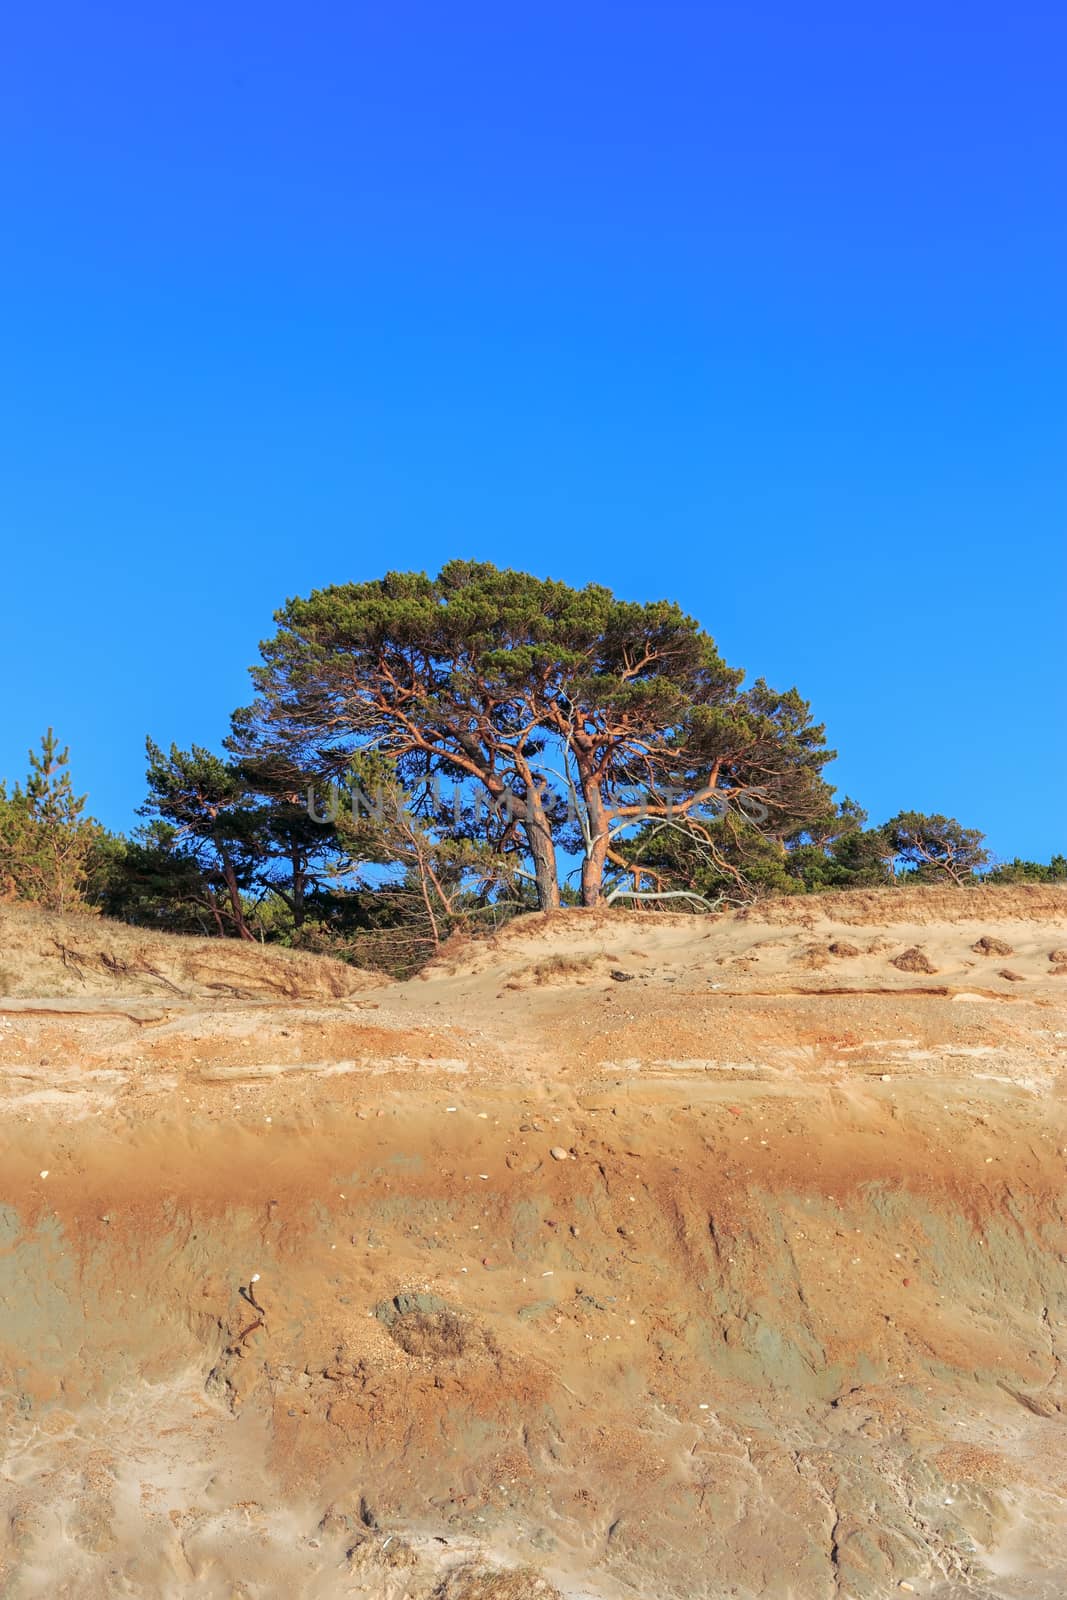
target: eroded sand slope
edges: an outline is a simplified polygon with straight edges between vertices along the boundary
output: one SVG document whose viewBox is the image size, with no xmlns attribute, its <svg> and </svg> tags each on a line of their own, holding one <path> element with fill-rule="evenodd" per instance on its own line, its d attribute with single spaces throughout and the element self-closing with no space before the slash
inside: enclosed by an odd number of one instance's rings
<svg viewBox="0 0 1067 1600">
<path fill-rule="evenodd" d="M 202 994 L 125 992 L 0 1000 L 0 1366 L 4 1438 L 0 1499 L 0 1591 L 7 1596 L 364 1596 L 489 1600 L 544 1595 L 865 1600 L 900 1593 L 1046 1598 L 1067 1593 L 1067 1174 L 1065 977 L 1049 955 L 1067 946 L 1067 897 L 1047 890 L 812 900 L 728 918 L 537 917 L 448 957 L 421 979 L 335 998 L 203 999 Z"/>
</svg>

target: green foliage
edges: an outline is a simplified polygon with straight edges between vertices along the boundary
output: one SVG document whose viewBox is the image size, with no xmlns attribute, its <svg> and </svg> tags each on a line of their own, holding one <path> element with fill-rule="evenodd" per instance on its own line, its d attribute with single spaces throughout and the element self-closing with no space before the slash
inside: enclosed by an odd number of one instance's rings
<svg viewBox="0 0 1067 1600">
<path fill-rule="evenodd" d="M 88 909 L 85 893 L 92 873 L 94 857 L 105 839 L 104 830 L 84 813 L 86 797 L 75 795 L 68 769 L 69 750 L 60 748 L 51 727 L 42 738 L 39 752 L 29 751 L 30 770 L 24 787 L 17 783 L 9 797 L 5 785 L 0 784 L 0 890 L 10 896 L 29 901 L 55 912 Z"/>
<path fill-rule="evenodd" d="M 740 903 L 767 894 L 803 893 L 806 885 L 790 869 L 790 853 L 782 841 L 771 838 L 744 817 L 730 814 L 707 822 L 690 819 L 647 822 L 628 847 L 625 866 L 617 865 L 613 876 L 616 889 L 627 885 L 644 898 L 666 897 L 672 909 L 679 892 L 694 893 L 707 904 Z"/>
<path fill-rule="evenodd" d="M 257 813 L 239 769 L 198 745 L 185 752 L 172 745 L 168 755 L 150 739 L 147 740 L 149 798 L 140 813 L 151 821 L 167 825 L 168 833 L 156 832 L 152 841 L 157 847 L 165 841 L 190 884 L 195 868 L 217 931 L 222 932 L 225 925 L 240 938 L 252 939 L 244 898 L 253 887 L 261 848 Z"/>
<path fill-rule="evenodd" d="M 304 925 L 309 899 L 343 871 L 344 853 L 334 824 L 315 810 L 309 776 L 288 749 L 263 745 L 237 712 L 226 747 L 235 757 L 230 767 L 254 813 L 257 856 L 255 875 L 258 886 L 284 903 L 296 932 Z M 270 913 L 272 922 L 280 913 Z"/>
<path fill-rule="evenodd" d="M 1044 883 L 1067 882 L 1067 856 L 1061 853 L 1053 856 L 1048 864 L 1014 858 L 1011 862 L 999 864 L 988 873 L 986 881 L 993 883 Z"/>
<path fill-rule="evenodd" d="M 314 949 L 339 949 L 368 963 L 368 940 L 388 930 L 388 940 L 379 938 L 372 964 L 412 971 L 457 928 L 483 912 L 501 913 L 503 888 L 512 884 L 514 863 L 470 831 L 462 815 L 435 802 L 431 792 L 411 793 L 403 789 L 393 762 L 374 752 L 362 752 L 343 775 L 347 787 L 370 797 L 372 807 L 333 803 L 301 791 L 301 775 L 283 752 L 256 745 L 236 718 L 229 761 L 200 747 L 166 752 L 148 741 L 149 799 L 141 813 L 152 820 L 125 846 L 102 881 L 101 897 L 110 912 L 142 924 L 263 939 Z"/>
<path fill-rule="evenodd" d="M 647 824 L 629 853 L 630 871 L 636 868 L 635 885 L 674 889 L 691 887 L 707 900 L 744 901 L 766 894 L 788 894 L 902 885 L 909 881 L 927 881 L 927 874 L 916 871 L 894 872 L 899 837 L 888 826 L 865 828 L 866 812 L 848 798 L 813 827 L 777 839 L 737 815 L 728 814 L 707 825 L 690 818 L 668 828 L 661 824 Z M 973 831 L 951 824 L 971 846 Z"/>
<path fill-rule="evenodd" d="M 176 827 L 158 818 L 137 830 L 131 838 L 112 840 L 92 885 L 93 899 L 105 915 L 140 926 L 178 933 L 212 935 L 232 931 L 217 907 L 220 884 L 202 866 L 195 853 L 184 847 Z"/>
<path fill-rule="evenodd" d="M 980 831 L 966 828 L 953 818 L 908 811 L 898 814 L 884 825 L 883 831 L 895 858 L 905 872 L 919 881 L 940 881 L 946 876 L 958 885 L 968 881 L 991 860 L 984 846 L 984 837 Z"/>
<path fill-rule="evenodd" d="M 892 850 L 883 828 L 854 828 L 845 832 L 831 842 L 828 851 L 829 862 L 823 885 L 813 882 L 809 887 L 846 888 L 883 887 L 895 883 L 892 865 Z"/>
</svg>

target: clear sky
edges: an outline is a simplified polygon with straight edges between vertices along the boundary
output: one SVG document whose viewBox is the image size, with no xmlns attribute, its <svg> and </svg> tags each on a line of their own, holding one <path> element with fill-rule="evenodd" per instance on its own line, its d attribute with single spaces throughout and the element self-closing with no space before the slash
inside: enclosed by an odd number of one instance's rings
<svg viewBox="0 0 1067 1600">
<path fill-rule="evenodd" d="M 70 745 L 75 779 L 105 823 L 125 828 L 143 795 L 143 737 L 217 745 L 278 603 L 311 587 L 472 556 L 642 598 L 675 597 L 713 633 L 728 661 L 807 695 L 841 755 L 830 776 L 880 820 L 903 806 L 947 812 L 985 830 L 998 854 L 1044 857 L 1067 846 L 1063 741 L 1067 402 L 1067 13 L 1057 4 L 919 3 L 462 3 L 146 4 L 41 0 L 8 11 L 0 65 L 0 221 L 2 597 L 0 775 L 22 776 L 26 748 L 50 722 Z"/>
</svg>

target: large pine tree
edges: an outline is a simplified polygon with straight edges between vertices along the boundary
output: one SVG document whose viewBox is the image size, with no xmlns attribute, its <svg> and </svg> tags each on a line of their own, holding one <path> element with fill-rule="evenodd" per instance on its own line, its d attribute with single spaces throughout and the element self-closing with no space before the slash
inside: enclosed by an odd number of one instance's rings
<svg viewBox="0 0 1067 1600">
<path fill-rule="evenodd" d="M 830 796 L 820 771 L 831 755 L 796 690 L 776 694 L 761 681 L 744 690 L 741 672 L 725 665 L 710 637 L 673 602 L 630 603 L 597 584 L 582 589 L 481 563 L 456 561 L 432 579 L 421 573 L 392 573 L 372 582 L 334 586 L 288 602 L 277 615 L 278 633 L 262 646 L 263 665 L 253 670 L 257 701 L 236 720 L 257 749 L 275 747 L 315 771 L 344 772 L 357 750 L 371 748 L 391 757 L 408 788 L 434 775 L 471 784 L 513 817 L 525 840 L 542 908 L 560 904 L 558 847 L 576 851 L 581 860 L 582 900 L 588 906 L 600 899 L 607 865 L 625 866 L 625 839 L 649 817 L 689 818 L 730 805 L 754 807 L 770 834 L 780 835 L 827 812 Z"/>
</svg>

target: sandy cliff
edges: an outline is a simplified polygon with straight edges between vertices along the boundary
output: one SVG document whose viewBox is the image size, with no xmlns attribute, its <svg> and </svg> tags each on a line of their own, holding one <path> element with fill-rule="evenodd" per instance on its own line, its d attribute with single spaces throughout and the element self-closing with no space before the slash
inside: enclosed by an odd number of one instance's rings
<svg viewBox="0 0 1067 1600">
<path fill-rule="evenodd" d="M 872 1600 L 897 1593 L 1035 1600 L 1067 1593 L 1067 974 L 1067 896 L 1049 889 L 826 897 L 717 918 L 562 915 L 514 924 L 491 943 L 453 949 L 420 979 L 390 986 L 320 968 L 265 982 L 208 973 L 78 972 L 39 942 L 0 1000 L 0 1416 L 0 1588 L 6 1596 L 345 1596 L 520 1600 L 539 1595 Z"/>
</svg>

